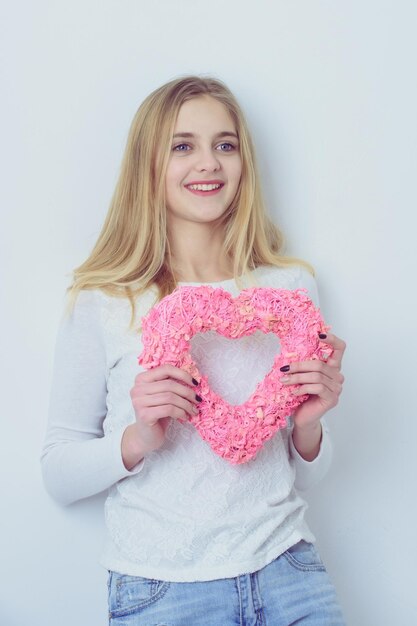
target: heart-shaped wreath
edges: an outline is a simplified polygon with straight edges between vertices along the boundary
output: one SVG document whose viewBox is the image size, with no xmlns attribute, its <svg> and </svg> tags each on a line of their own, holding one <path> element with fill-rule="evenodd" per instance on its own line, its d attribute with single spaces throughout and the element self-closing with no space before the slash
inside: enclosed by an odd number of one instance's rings
<svg viewBox="0 0 417 626">
<path fill-rule="evenodd" d="M 308 395 L 294 396 L 289 388 L 280 383 L 281 376 L 280 367 L 295 361 L 315 359 L 326 360 L 332 351 L 330 347 L 321 342 L 318 335 L 328 330 L 321 316 L 319 309 L 315 307 L 304 289 L 291 290 L 256 287 L 245 289 L 235 298 L 226 290 L 204 285 L 198 287 L 182 286 L 177 288 L 152 308 L 142 319 L 142 337 L 143 349 L 138 362 L 148 369 L 167 363 L 183 369 L 191 374 L 200 384 L 198 393 L 202 399 L 198 415 L 192 415 L 190 419 L 204 440 L 209 443 L 213 451 L 233 464 L 245 463 L 255 456 L 265 441 L 271 438 L 278 429 L 286 427 L 288 418 L 300 404 L 307 399 Z M 280 339 L 281 351 L 275 358 L 271 369 L 245 403 L 232 406 L 210 388 L 207 377 L 200 373 L 190 353 L 190 342 L 195 333 L 203 333 L 210 330 L 229 338 L 239 338 L 259 330 L 265 333 L 273 333 Z"/>
</svg>

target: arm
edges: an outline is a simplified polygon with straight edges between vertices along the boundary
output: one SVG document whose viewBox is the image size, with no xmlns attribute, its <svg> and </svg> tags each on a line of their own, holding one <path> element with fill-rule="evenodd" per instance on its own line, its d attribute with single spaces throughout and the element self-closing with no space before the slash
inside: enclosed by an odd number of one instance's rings
<svg viewBox="0 0 417 626">
<path fill-rule="evenodd" d="M 95 293 L 90 290 L 80 293 L 72 314 L 65 316 L 61 323 L 57 338 L 47 431 L 41 457 L 42 472 L 46 488 L 52 497 L 62 504 L 67 504 L 100 492 L 126 476 L 139 471 L 141 466 L 130 472 L 124 466 L 121 453 L 121 441 L 124 429 L 103 435 L 103 422 L 106 415 L 106 356 L 100 329 L 100 323 Z"/>
<path fill-rule="evenodd" d="M 289 437 L 289 452 L 295 466 L 296 473 L 295 480 L 295 486 L 298 491 L 307 491 L 321 480 L 330 468 L 333 453 L 330 435 L 325 420 L 320 420 L 321 435 L 318 453 L 313 460 L 307 460 L 300 454 L 295 445 L 294 440 L 294 430 Z"/>
<path fill-rule="evenodd" d="M 199 398 L 193 387 L 199 383 L 187 372 L 170 364 L 164 364 L 141 373 L 136 376 L 134 385 L 130 391 L 136 421 L 126 428 L 122 441 L 122 456 L 124 464 L 128 469 L 132 468 L 148 453 L 161 447 L 164 442 L 167 428 L 171 419 L 188 420 L 191 414 L 199 413 L 196 407 Z"/>
<path fill-rule="evenodd" d="M 306 490 L 315 484 L 326 474 L 331 462 L 332 453 L 329 435 L 327 429 L 322 420 L 325 413 L 335 406 L 338 402 L 343 383 L 343 377 L 340 371 L 341 360 L 345 347 L 344 342 L 333 335 L 328 335 L 326 342 L 334 346 L 334 352 L 331 358 L 325 363 L 318 361 L 308 361 L 290 364 L 289 372 L 284 376 L 283 385 L 298 385 L 292 392 L 297 395 L 309 394 L 310 398 L 297 408 L 293 416 L 293 429 L 290 438 L 290 453 L 295 462 L 296 470 L 296 477 L 295 486 L 300 490 Z"/>
<path fill-rule="evenodd" d="M 334 335 L 328 334 L 323 340 L 334 348 L 333 355 L 324 364 L 320 361 L 309 361 L 290 364 L 282 379 L 282 383 L 289 386 L 297 384 L 293 391 L 297 395 L 309 394 L 310 398 L 297 409 L 293 416 L 293 426 L 289 441 L 289 450 L 296 469 L 296 477 L 295 484 L 296 488 L 303 491 L 308 489 L 319 481 L 327 472 L 331 464 L 332 450 L 328 429 L 322 418 L 328 410 L 337 405 L 344 379 L 340 371 L 345 346 L 344 342 Z M 308 289 L 309 295 L 315 304 L 319 307 L 317 288 L 314 278 L 308 272 L 302 271 L 302 285 Z"/>
<path fill-rule="evenodd" d="M 107 409 L 106 401 L 107 391 L 106 381 L 109 367 L 102 335 L 97 297 L 93 291 L 85 291 L 79 295 L 73 313 L 62 320 L 57 340 L 48 427 L 41 460 L 45 485 L 49 493 L 62 504 L 67 504 L 100 492 L 127 476 L 138 473 L 143 466 L 142 460 L 145 454 L 159 447 L 164 441 L 166 427 L 171 418 L 188 419 L 187 412 L 192 412 L 196 399 L 191 376 L 178 368 L 166 365 L 137 375 L 131 396 L 136 422 L 104 435 L 103 424 Z"/>
</svg>

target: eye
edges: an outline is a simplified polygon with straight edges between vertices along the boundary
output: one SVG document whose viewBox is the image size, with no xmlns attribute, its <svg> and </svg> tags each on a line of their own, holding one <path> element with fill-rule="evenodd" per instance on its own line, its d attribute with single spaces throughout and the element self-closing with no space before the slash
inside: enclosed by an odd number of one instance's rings
<svg viewBox="0 0 417 626">
<path fill-rule="evenodd" d="M 228 142 L 224 142 L 220 144 L 219 144 L 218 148 L 221 150 L 219 151 L 228 152 L 232 151 L 236 149 L 234 145 Z"/>
<path fill-rule="evenodd" d="M 183 143 L 179 144 L 177 144 L 177 145 L 173 147 L 173 151 L 177 151 L 179 152 L 183 151 L 184 152 L 189 150 L 190 148 L 189 144 Z"/>
</svg>

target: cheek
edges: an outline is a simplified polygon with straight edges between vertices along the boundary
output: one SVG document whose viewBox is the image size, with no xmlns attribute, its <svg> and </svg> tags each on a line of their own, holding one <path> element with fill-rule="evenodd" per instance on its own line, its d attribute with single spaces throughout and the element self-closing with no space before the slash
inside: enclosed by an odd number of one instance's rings
<svg viewBox="0 0 417 626">
<path fill-rule="evenodd" d="M 240 155 L 236 155 L 236 157 L 233 161 L 233 170 L 236 177 L 240 178 L 242 170 L 242 160 Z"/>
<path fill-rule="evenodd" d="M 168 167 L 166 174 L 165 180 L 166 190 L 177 188 L 181 186 L 186 174 L 183 167 L 178 163 L 171 163 Z"/>
<path fill-rule="evenodd" d="M 237 188 L 241 179 L 242 171 L 242 166 L 240 158 L 236 163 L 233 169 L 233 180 L 234 178 L 236 188 Z"/>
<path fill-rule="evenodd" d="M 168 197 L 174 193 L 178 188 L 178 180 L 175 174 L 172 170 L 168 171 L 167 172 L 165 178 L 165 186 L 166 196 Z"/>
</svg>

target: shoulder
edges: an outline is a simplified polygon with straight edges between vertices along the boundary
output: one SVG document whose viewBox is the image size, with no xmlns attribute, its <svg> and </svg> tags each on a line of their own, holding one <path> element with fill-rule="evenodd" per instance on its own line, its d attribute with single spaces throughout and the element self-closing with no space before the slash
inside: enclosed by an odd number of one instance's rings
<svg viewBox="0 0 417 626">
<path fill-rule="evenodd" d="M 61 316 L 58 335 L 60 341 L 75 341 L 79 338 L 85 339 L 86 337 L 96 335 L 100 324 L 100 308 L 98 302 L 100 295 L 98 291 L 92 290 L 82 290 L 75 295 L 69 294 L 66 295 L 63 312 Z"/>
<path fill-rule="evenodd" d="M 89 309 L 96 308 L 101 295 L 101 291 L 96 289 L 83 289 L 76 294 L 73 298 L 72 302 L 74 311 L 79 310 Z"/>
<path fill-rule="evenodd" d="M 69 297 L 66 312 L 67 320 L 74 325 L 100 326 L 105 335 L 108 331 L 112 333 L 130 332 L 132 325 L 132 303 L 127 296 L 110 294 L 100 289 L 86 289 L 80 291 L 72 301 Z M 134 298 L 134 315 L 133 326 L 138 326 L 140 319 L 156 303 L 156 290 L 149 289 Z"/>
<path fill-rule="evenodd" d="M 79 291 L 76 295 L 67 294 L 66 305 L 63 318 L 73 323 L 80 322 L 96 317 L 102 304 L 101 301 L 102 296 L 100 290 L 93 290 L 86 289 Z"/>
<path fill-rule="evenodd" d="M 295 264 L 287 267 L 269 266 L 260 266 L 255 270 L 256 276 L 261 286 L 294 290 L 302 288 L 306 289 L 313 302 L 318 306 L 318 294 L 316 281 L 314 276 L 304 267 L 300 265 Z"/>
</svg>

